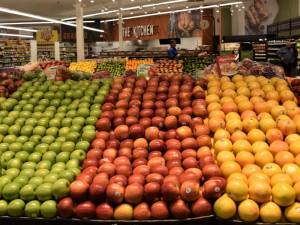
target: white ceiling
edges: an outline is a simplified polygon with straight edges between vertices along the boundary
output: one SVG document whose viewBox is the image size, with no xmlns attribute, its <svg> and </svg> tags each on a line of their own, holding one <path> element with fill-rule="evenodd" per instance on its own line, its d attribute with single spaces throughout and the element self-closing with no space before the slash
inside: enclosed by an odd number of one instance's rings
<svg viewBox="0 0 300 225">
<path fill-rule="evenodd" d="M 74 9 L 75 0 L 0 0 L 0 6 L 21 11 L 38 15 L 57 19 L 61 19 L 75 16 L 75 7 Z M 151 3 L 167 2 L 160 0 L 115 0 L 115 3 L 111 0 L 94 0 L 94 3 L 91 3 L 90 0 L 82 0 L 84 7 L 84 14 L 98 13 L 105 9 L 109 10 L 118 9 L 120 3 L 123 8 L 126 7 L 137 6 Z M 147 8 L 147 12 L 149 13 L 161 11 L 168 11 L 172 10 L 185 8 L 187 6 L 191 7 L 200 5 L 200 1 L 198 2 L 178 3 L 174 4 L 170 4 L 171 9 L 167 9 L 168 5 L 164 5 L 153 8 Z M 31 20 L 29 18 L 21 17 L 4 13 L 0 13 L 0 22 L 22 21 L 26 21 Z M 212 4 L 226 2 L 232 2 L 237 0 L 204 0 L 201 4 Z M 134 15 L 142 14 L 145 9 L 138 9 L 140 10 L 125 11 L 124 16 L 135 14 Z M 113 18 L 118 17 L 116 13 L 113 14 L 97 16 L 97 18 Z"/>
</svg>

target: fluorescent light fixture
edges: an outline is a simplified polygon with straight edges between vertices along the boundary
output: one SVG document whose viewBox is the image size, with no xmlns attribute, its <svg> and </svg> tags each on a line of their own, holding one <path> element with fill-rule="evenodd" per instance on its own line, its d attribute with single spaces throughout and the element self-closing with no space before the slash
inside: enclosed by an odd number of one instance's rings
<svg viewBox="0 0 300 225">
<path fill-rule="evenodd" d="M 139 6 L 132 6 L 134 7 L 122 8 L 120 9 L 123 11 L 127 11 L 131 10 L 140 9 L 143 7 Z"/>
<path fill-rule="evenodd" d="M 44 24 L 53 24 L 53 22 L 44 22 L 40 21 L 38 22 L 14 22 L 0 23 L 0 25 L 29 25 Z"/>
<path fill-rule="evenodd" d="M 33 38 L 33 36 L 31 35 L 27 35 L 15 34 L 1 33 L 0 32 L 0 36 L 4 36 L 17 37 L 29 38 Z"/>
<path fill-rule="evenodd" d="M 244 3 L 240 1 L 237 2 L 233 2 L 220 4 L 221 7 L 225 6 L 238 5 Z"/>
<path fill-rule="evenodd" d="M 145 8 L 150 7 L 162 5 L 171 4 L 179 3 L 183 2 L 187 2 L 189 0 L 175 0 L 171 1 L 167 1 L 154 4 L 148 4 L 141 6 Z"/>
<path fill-rule="evenodd" d="M 61 21 L 54 19 L 49 18 L 37 15 L 32 14 L 19 11 L 2 7 L 0 7 L 0 12 L 4 12 L 5 13 L 17 15 L 27 17 L 35 19 L 49 22 L 61 24 L 69 26 L 76 27 L 76 26 L 77 25 L 66 22 Z M 104 32 L 104 30 L 102 30 L 94 28 L 83 26 L 84 29 L 93 31 L 98 32 Z"/>
<path fill-rule="evenodd" d="M 93 20 L 89 20 L 87 21 L 83 21 L 83 23 L 95 23 L 95 21 Z M 76 21 L 67 21 L 70 23 L 76 23 Z"/>
<path fill-rule="evenodd" d="M 9 26 L 4 26 L 0 25 L 0 28 L 5 29 L 12 30 L 16 30 L 30 32 L 37 32 L 37 30 L 31 29 L 22 28 Z"/>
<path fill-rule="evenodd" d="M 105 11 L 97 13 L 85 15 L 82 17 L 85 18 L 92 17 L 102 15 L 106 15 L 112 13 L 118 12 L 120 10 L 113 10 L 109 11 Z M 69 17 L 71 18 L 67 18 L 60 20 L 63 21 L 74 20 L 77 18 L 75 17 Z"/>
</svg>

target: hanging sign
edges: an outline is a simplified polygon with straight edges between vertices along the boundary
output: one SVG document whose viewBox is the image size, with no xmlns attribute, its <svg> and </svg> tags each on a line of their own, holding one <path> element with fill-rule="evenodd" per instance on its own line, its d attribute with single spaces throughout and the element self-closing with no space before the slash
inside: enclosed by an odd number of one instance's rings
<svg viewBox="0 0 300 225">
<path fill-rule="evenodd" d="M 130 27 L 127 27 L 123 28 L 123 37 L 125 38 L 136 37 L 136 38 L 148 36 L 152 36 L 158 34 L 158 26 L 152 25 L 154 24 L 149 24 L 151 25 L 142 25 Z"/>
<path fill-rule="evenodd" d="M 39 30 L 36 34 L 36 39 L 38 43 L 53 43 L 59 41 L 58 31 L 57 30 L 47 29 L 42 29 L 44 30 Z"/>
</svg>

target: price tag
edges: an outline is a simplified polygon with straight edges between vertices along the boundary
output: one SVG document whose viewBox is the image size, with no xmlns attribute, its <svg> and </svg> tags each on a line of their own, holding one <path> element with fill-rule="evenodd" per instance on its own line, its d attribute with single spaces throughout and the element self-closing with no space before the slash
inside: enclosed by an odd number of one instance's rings
<svg viewBox="0 0 300 225">
<path fill-rule="evenodd" d="M 50 80 L 55 80 L 57 72 L 58 67 L 56 66 L 52 66 L 47 68 L 46 67 L 45 71 L 44 71 L 47 76 L 47 79 Z"/>
</svg>

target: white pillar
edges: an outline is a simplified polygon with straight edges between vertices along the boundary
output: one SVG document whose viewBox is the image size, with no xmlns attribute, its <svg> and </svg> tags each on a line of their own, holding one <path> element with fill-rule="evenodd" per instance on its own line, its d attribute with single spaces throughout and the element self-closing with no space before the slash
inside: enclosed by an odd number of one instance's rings
<svg viewBox="0 0 300 225">
<path fill-rule="evenodd" d="M 37 62 L 37 41 L 35 40 L 31 40 L 30 43 L 30 61 L 33 63 Z"/>
<path fill-rule="evenodd" d="M 120 8 L 119 13 L 119 18 L 118 25 L 119 35 L 118 33 L 119 39 L 119 49 L 121 52 L 124 48 L 123 33 L 123 18 L 122 11 Z M 120 7 L 121 9 L 121 5 L 120 3 Z"/>
<path fill-rule="evenodd" d="M 77 57 L 77 61 L 85 60 L 84 59 L 85 56 L 84 51 L 84 37 L 83 20 L 83 7 L 81 2 L 77 1 L 75 6 L 76 8 L 76 25 L 77 23 L 76 32 L 76 39 Z"/>
<path fill-rule="evenodd" d="M 59 42 L 55 42 L 54 45 L 55 60 L 58 60 L 59 62 L 60 58 L 60 43 Z"/>
<path fill-rule="evenodd" d="M 245 10 L 237 11 L 239 10 L 235 7 L 234 6 L 234 10 L 232 18 L 232 35 L 245 35 Z"/>
</svg>

